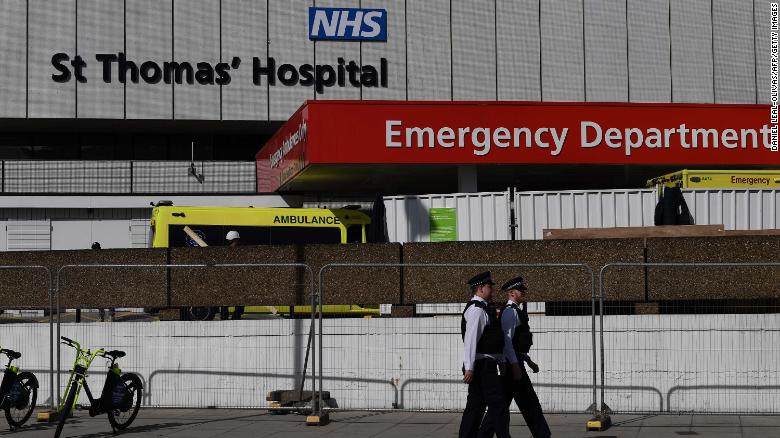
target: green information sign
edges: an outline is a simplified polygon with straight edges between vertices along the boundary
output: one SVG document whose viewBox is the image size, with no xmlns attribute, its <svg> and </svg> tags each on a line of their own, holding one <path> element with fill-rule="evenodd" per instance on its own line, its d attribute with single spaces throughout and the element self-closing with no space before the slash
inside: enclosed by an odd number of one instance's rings
<svg viewBox="0 0 780 438">
<path fill-rule="evenodd" d="M 432 242 L 457 241 L 457 233 L 456 208 L 430 208 L 430 241 Z"/>
</svg>

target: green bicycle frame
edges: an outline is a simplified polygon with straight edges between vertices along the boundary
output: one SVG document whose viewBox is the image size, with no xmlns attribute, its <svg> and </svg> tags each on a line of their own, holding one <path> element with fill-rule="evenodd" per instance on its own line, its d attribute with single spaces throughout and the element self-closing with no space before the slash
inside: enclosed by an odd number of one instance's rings
<svg viewBox="0 0 780 438">
<path fill-rule="evenodd" d="M 60 400 L 58 410 L 61 414 L 68 415 L 72 413 L 77 403 L 79 395 L 86 379 L 88 370 L 95 358 L 106 351 L 103 349 L 98 349 L 94 351 L 87 350 L 83 350 L 78 342 L 72 341 L 76 350 L 76 356 L 73 367 L 70 372 L 69 378 L 63 396 Z M 78 384 L 76 395 L 72 406 L 67 407 L 67 412 L 65 412 L 65 405 L 68 393 L 73 383 Z"/>
</svg>

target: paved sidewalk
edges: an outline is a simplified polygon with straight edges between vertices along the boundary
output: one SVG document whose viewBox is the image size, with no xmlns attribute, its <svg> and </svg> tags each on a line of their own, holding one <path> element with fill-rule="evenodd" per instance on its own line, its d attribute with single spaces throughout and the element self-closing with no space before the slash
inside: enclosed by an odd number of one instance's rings
<svg viewBox="0 0 780 438">
<path fill-rule="evenodd" d="M 143 409 L 132 427 L 123 433 L 121 437 L 176 437 L 185 438 L 228 437 L 234 438 L 263 437 L 283 438 L 288 437 L 338 437 L 357 438 L 370 437 L 393 438 L 437 437 L 456 437 L 460 418 L 458 414 L 342 412 L 332 414 L 332 424 L 322 427 L 305 426 L 305 417 L 294 415 L 271 415 L 267 413 L 248 410 Z M 780 417 L 744 416 L 614 416 L 615 427 L 603 432 L 585 432 L 586 415 L 547 415 L 554 437 L 625 438 L 658 438 L 688 436 L 722 438 L 765 438 L 780 437 Z M 105 416 L 90 418 L 82 411 L 77 417 L 69 421 L 64 430 L 62 437 L 85 438 L 113 437 L 113 433 Z M 0 418 L 0 437 L 32 438 L 53 436 L 54 426 L 34 423 L 12 433 Z M 530 437 L 520 415 L 513 415 L 511 433 L 514 438 Z"/>
</svg>

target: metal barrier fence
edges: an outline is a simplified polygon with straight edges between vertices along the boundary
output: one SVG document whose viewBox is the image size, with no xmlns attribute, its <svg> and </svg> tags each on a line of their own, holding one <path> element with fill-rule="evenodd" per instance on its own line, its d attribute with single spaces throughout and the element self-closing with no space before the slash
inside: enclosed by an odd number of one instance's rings
<svg viewBox="0 0 780 438">
<path fill-rule="evenodd" d="M 34 372 L 39 377 L 39 404 L 55 406 L 70 365 L 70 352 L 63 354 L 58 341 L 60 333 L 78 340 L 85 346 L 124 349 L 129 355 L 120 361 L 126 371 L 137 372 L 145 382 L 145 406 L 240 407 L 301 410 L 301 406 L 281 407 L 256 400 L 272 389 L 298 390 L 304 396 L 304 381 L 317 394 L 304 409 L 321 413 L 334 410 L 460 411 L 466 392 L 459 373 L 463 346 L 459 334 L 460 315 L 407 318 L 324 318 L 321 309 L 333 295 L 334 271 L 394 268 L 409 274 L 413 269 L 460 270 L 477 269 L 582 271 L 589 280 L 590 293 L 572 296 L 573 304 L 547 302 L 541 317 L 530 316 L 536 342 L 531 355 L 543 369 L 539 375 L 530 374 L 546 412 L 635 413 L 780 414 L 780 301 L 776 295 L 780 263 L 614 263 L 603 266 L 599 274 L 597 296 L 594 272 L 585 264 L 327 264 L 318 271 L 317 284 L 308 264 L 271 264 L 68 265 L 54 274 L 44 266 L 0 266 L 0 288 L 14 283 L 30 290 L 25 299 L 0 303 L 0 310 L 25 309 L 41 311 L 48 308 L 48 333 L 44 324 L 11 324 L 0 333 L 0 345 L 23 352 L 20 368 Z M 196 282 L 209 270 L 233 270 L 236 275 L 247 275 L 254 269 L 300 269 L 306 272 L 301 284 L 310 303 L 309 321 L 295 318 L 243 321 L 186 322 L 166 324 L 127 322 L 77 324 L 64 321 L 70 293 L 99 284 L 108 276 L 122 279 L 121 270 L 143 270 L 168 274 L 182 270 Z M 646 297 L 639 301 L 610 276 L 621 273 L 644 273 Z M 83 283 L 70 288 L 68 273 L 79 270 Z M 102 384 L 100 365 L 94 364 L 95 388 Z M 143 293 L 144 284 L 140 277 L 137 283 L 123 286 Z M 748 279 L 737 295 L 734 277 Z M 453 302 L 468 300 L 465 292 L 453 292 Z M 216 285 L 212 294 L 223 297 L 225 285 Z M 402 295 L 394 304 L 409 305 Z M 727 300 L 705 296 L 712 291 Z M 247 303 L 223 302 L 225 306 Z M 750 300 L 738 300 L 741 293 Z"/>
<path fill-rule="evenodd" d="M 319 314 L 319 400 L 324 401 L 315 406 L 319 414 L 332 410 L 421 411 L 436 412 L 461 410 L 465 402 L 466 387 L 462 381 L 461 369 L 463 354 L 460 332 L 460 315 L 425 318 L 377 318 L 357 320 L 324 320 Z M 318 274 L 320 302 L 329 304 L 326 273 L 338 269 L 357 269 L 400 268 L 407 275 L 412 268 L 439 269 L 476 269 L 571 270 L 583 271 L 589 290 L 581 297 L 583 304 L 569 304 L 569 310 L 581 316 L 550 316 L 542 318 L 531 317 L 531 326 L 535 336 L 531 355 L 543 370 L 540 374 L 530 374 L 540 399 L 547 410 L 557 412 L 596 412 L 597 364 L 595 274 L 586 264 L 418 264 L 414 263 L 386 264 L 382 263 L 364 264 L 337 263 L 323 266 Z M 457 292 L 453 292 L 453 301 L 466 302 L 470 297 L 465 294 L 467 286 L 463 285 L 462 301 L 457 299 Z M 505 304 L 504 296 L 498 292 L 493 302 Z M 545 313 L 554 313 L 549 307 Z"/>
<path fill-rule="evenodd" d="M 51 312 L 53 300 L 52 273 L 47 267 L 38 265 L 18 266 L 0 266 L 0 271 L 4 277 L 1 288 L 13 282 L 26 284 L 26 292 L 30 295 L 17 297 L 18 301 L 10 300 L 0 303 L 0 313 L 5 314 L 2 323 L 5 328 L 0 334 L 0 347 L 20 352 L 23 356 L 15 363 L 21 370 L 34 373 L 39 383 L 37 404 L 54 406 L 54 399 L 51 395 L 54 391 L 54 357 L 52 347 L 54 328 Z M 40 316 L 45 316 L 48 311 L 48 340 L 45 330 L 34 330 L 24 324 L 12 324 L 34 320 Z M 25 345 L 20 345 L 13 341 L 19 338 L 25 338 Z M 14 311 L 14 315 L 4 313 Z"/>
<path fill-rule="evenodd" d="M 286 410 L 300 407 L 280 407 L 257 400 L 260 393 L 265 401 L 265 394 L 270 390 L 303 390 L 305 379 L 310 376 L 313 394 L 315 381 L 314 356 L 308 353 L 315 347 L 314 328 L 314 315 L 317 304 L 312 271 L 309 266 L 301 263 L 283 264 L 74 265 L 61 266 L 56 275 L 54 307 L 57 311 L 56 346 L 57 394 L 59 398 L 72 365 L 73 352 L 61 353 L 60 335 L 78 340 L 84 348 L 106 348 L 127 351 L 127 356 L 119 361 L 124 371 L 136 373 L 145 384 L 143 405 L 159 407 L 223 407 Z M 67 298 L 63 291 L 67 290 L 66 275 L 80 270 L 79 286 L 89 289 L 92 285 L 82 283 L 91 281 L 101 285 L 102 276 L 115 274 L 119 277 L 122 270 L 140 270 L 150 273 L 156 271 L 168 276 L 177 275 L 173 271 L 181 271 L 199 281 L 198 276 L 209 271 L 228 271 L 232 276 L 251 273 L 254 269 L 286 270 L 291 268 L 306 270 L 302 286 L 307 289 L 311 309 L 308 331 L 304 319 L 286 319 L 196 322 L 171 324 L 128 322 L 81 324 L 64 323 L 59 316 L 67 306 L 60 303 Z M 105 374 L 97 360 L 90 371 L 90 387 L 101 388 Z M 223 308 L 254 304 L 224 301 L 218 307 Z M 214 290 L 214 296 L 224 296 L 227 290 Z M 268 287 L 259 283 L 258 288 Z"/>
<path fill-rule="evenodd" d="M 601 413 L 659 414 L 664 413 L 729 414 L 780 414 L 780 302 L 776 296 L 780 275 L 780 263 L 613 263 L 604 266 L 599 274 L 600 326 L 600 375 Z M 605 279 L 613 271 L 629 267 L 643 267 L 648 282 L 645 309 L 632 312 L 621 312 L 619 291 L 606 292 Z M 611 308 L 607 300 L 619 303 Z"/>
</svg>

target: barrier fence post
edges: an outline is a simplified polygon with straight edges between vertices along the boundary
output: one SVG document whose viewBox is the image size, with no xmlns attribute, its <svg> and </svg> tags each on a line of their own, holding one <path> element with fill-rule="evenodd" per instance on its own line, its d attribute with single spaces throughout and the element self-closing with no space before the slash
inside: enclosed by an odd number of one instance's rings
<svg viewBox="0 0 780 438">
<path fill-rule="evenodd" d="M 606 345 L 604 341 L 604 302 L 606 298 L 606 291 L 605 278 L 608 271 L 623 267 L 668 268 L 675 270 L 682 268 L 698 268 L 703 275 L 711 275 L 711 268 L 780 268 L 780 263 L 775 262 L 733 263 L 681 263 L 611 263 L 602 267 L 599 274 L 599 281 L 601 312 L 600 334 L 601 338 L 600 352 L 601 356 L 601 380 L 600 384 L 601 398 L 601 415 L 607 418 L 614 412 L 621 413 L 649 414 L 676 413 L 680 412 L 710 414 L 736 414 L 749 413 L 756 414 L 761 412 L 733 409 L 734 403 L 728 403 L 726 408 L 715 406 L 699 412 L 694 405 L 676 409 L 670 406 L 672 391 L 679 387 L 674 387 L 664 394 L 664 388 L 654 388 L 660 398 L 660 404 L 656 410 L 642 408 L 626 409 L 622 406 L 609 407 L 606 402 L 606 366 L 605 355 Z M 701 390 L 705 391 L 718 389 L 735 390 L 744 395 L 744 391 L 758 391 L 763 388 L 755 385 L 740 385 L 732 383 L 728 385 L 714 385 L 710 384 L 702 386 L 689 383 L 687 386 L 695 390 Z M 767 389 L 776 391 L 780 390 L 780 386 L 765 385 Z M 617 389 L 643 389 L 630 386 L 616 386 Z M 779 412 L 776 406 L 765 412 L 775 414 Z M 664 372 L 671 375 L 676 371 L 671 369 Z M 679 316 L 683 318 L 688 313 L 684 310 Z M 761 332 L 772 327 L 760 327 Z M 716 334 L 711 336 L 722 336 L 719 329 Z M 755 392 L 749 392 L 746 394 L 755 396 Z M 741 368 L 737 372 L 743 373 L 745 369 Z M 748 353 L 753 350 L 747 349 L 743 353 Z M 726 371 L 720 373 L 726 375 L 730 372 Z M 637 370 L 629 369 L 629 373 Z M 694 312 L 699 311 L 694 306 Z M 718 351 L 721 355 L 726 353 Z M 685 385 L 679 388 L 685 389 Z M 666 395 L 666 403 L 663 402 Z M 727 363 L 732 361 L 721 361 Z"/>
<path fill-rule="evenodd" d="M 408 268 L 481 268 L 485 269 L 498 268 L 574 268 L 586 271 L 590 285 L 590 291 L 589 295 L 590 305 L 590 339 L 589 358 L 585 362 L 591 361 L 591 368 L 588 378 L 589 384 L 584 386 L 588 392 L 591 402 L 587 409 L 577 412 L 586 412 L 594 415 L 598 414 L 597 393 L 598 385 L 596 373 L 597 373 L 596 302 L 595 272 L 587 265 L 582 263 L 540 264 L 446 264 L 404 263 L 332 263 L 324 266 L 319 270 L 317 288 L 320 307 L 328 301 L 325 296 L 325 287 L 326 273 L 337 268 L 397 268 L 406 270 Z M 335 409 L 324 406 L 324 363 L 325 359 L 323 353 L 324 343 L 323 314 L 319 314 L 319 343 L 319 397 L 320 403 L 318 413 L 321 417 L 326 418 L 329 412 Z M 351 410 L 411 410 L 402 405 L 391 409 L 359 408 L 355 409 L 341 408 Z M 366 381 L 377 383 L 383 379 L 369 379 Z M 569 383 L 569 387 L 581 387 L 583 386 Z M 420 409 L 423 411 L 440 411 L 435 409 Z M 448 380 L 441 383 L 454 383 Z M 403 397 L 403 388 L 401 388 L 401 397 Z M 421 411 L 418 409 L 410 409 L 414 411 Z M 409 370 L 407 364 L 405 369 Z"/>
<path fill-rule="evenodd" d="M 223 268 L 297 268 L 306 270 L 306 279 L 303 285 L 310 290 L 312 303 L 315 303 L 316 290 L 314 286 L 314 279 L 313 272 L 309 266 L 303 263 L 284 263 L 276 264 L 271 263 L 267 264 L 117 264 L 67 265 L 60 267 L 56 274 L 55 281 L 53 305 L 58 315 L 63 311 L 61 296 L 65 291 L 65 274 L 66 270 L 79 269 L 85 270 L 92 269 L 162 269 L 167 270 L 188 268 L 192 269 Z M 61 367 L 61 357 L 60 340 L 62 320 L 58 318 L 56 331 L 57 353 L 57 363 L 56 367 L 57 377 L 54 391 L 58 395 L 61 383 L 59 376 L 62 372 Z M 258 407 L 275 411 L 300 411 L 307 408 L 301 406 L 289 407 L 271 405 Z M 308 409 L 313 410 L 315 401 L 316 370 L 312 361 L 312 369 L 311 373 L 312 381 L 311 405 Z M 313 350 L 316 345 L 314 325 L 314 319 L 312 319 L 308 333 L 310 342 L 307 348 Z M 300 373 L 301 380 L 294 384 L 291 392 L 299 393 L 298 389 L 302 387 L 308 374 L 305 369 Z M 277 376 L 282 377 L 284 375 L 269 373 L 259 375 L 273 378 Z M 313 305 L 311 315 L 315 314 L 316 309 Z M 202 303 L 192 303 L 194 307 Z M 293 378 L 298 370 L 293 370 Z M 311 354 L 313 362 L 315 354 Z M 149 383 L 153 379 L 149 375 Z M 242 373 L 233 373 L 238 376 Z M 293 353 L 298 354 L 299 350 Z"/>
<path fill-rule="evenodd" d="M 311 413 L 317 412 L 317 405 L 320 401 L 315 399 L 316 372 L 315 369 L 316 361 L 314 352 L 316 351 L 315 322 L 314 318 L 316 306 L 315 296 L 316 290 L 314 286 L 314 278 L 313 271 L 309 265 L 302 263 L 288 263 L 284 264 L 215 264 L 214 267 L 292 267 L 305 269 L 308 277 L 308 288 L 311 294 L 311 301 L 312 305 L 311 312 L 312 317 L 310 323 L 309 336 L 307 341 L 306 358 L 311 357 L 312 369 L 312 390 L 310 395 Z M 306 375 L 306 359 L 301 375 L 301 382 L 300 389 L 301 399 L 303 399 L 302 394 L 304 387 Z M 312 415 L 307 417 L 308 422 Z"/>
<path fill-rule="evenodd" d="M 40 265 L 9 265 L 7 266 L 0 266 L 0 271 L 22 271 L 26 270 L 35 271 L 44 271 L 46 280 L 46 292 L 48 304 L 49 318 L 49 339 L 47 351 L 48 361 L 48 369 L 45 366 L 37 371 L 48 371 L 49 375 L 49 389 L 52 395 L 54 387 L 53 360 L 53 314 L 51 313 L 52 307 L 52 274 L 50 268 Z M 37 308 L 26 305 L 19 306 L 11 305 L 1 305 L 0 310 L 6 309 L 11 310 L 29 309 L 36 310 L 44 309 L 44 315 L 47 308 L 46 305 Z M 53 395 L 49 404 L 53 406 Z"/>
</svg>

